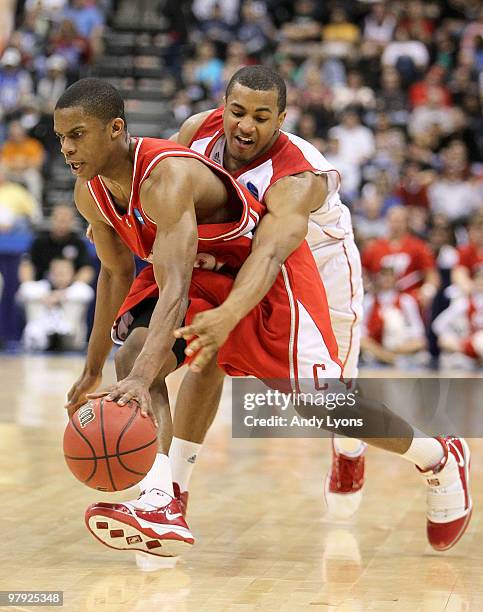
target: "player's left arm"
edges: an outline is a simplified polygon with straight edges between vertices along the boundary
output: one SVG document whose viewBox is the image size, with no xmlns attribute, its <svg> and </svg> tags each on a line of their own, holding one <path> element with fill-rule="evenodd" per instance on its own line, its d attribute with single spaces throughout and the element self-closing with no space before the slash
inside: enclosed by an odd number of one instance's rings
<svg viewBox="0 0 483 612">
<path fill-rule="evenodd" d="M 225 341 L 229 334 L 243 317 L 258 304 L 269 291 L 280 272 L 282 264 L 300 245 L 305 238 L 307 233 L 309 215 L 325 201 L 327 194 L 327 182 L 325 176 L 307 172 L 301 174 L 283 178 L 272 186 L 265 197 L 268 211 L 262 219 L 255 233 L 251 253 L 239 271 L 229 295 L 223 304 L 217 308 L 197 314 L 190 325 L 176 331 L 176 336 L 191 339 L 197 335 L 186 350 L 187 355 L 192 355 L 199 351 L 190 367 L 196 371 L 203 368 Z"/>
<path fill-rule="evenodd" d="M 188 307 L 188 292 L 196 256 L 198 239 L 194 202 L 193 185 L 197 177 L 187 172 L 176 171 L 175 160 L 162 161 L 142 186 L 140 196 L 144 211 L 158 225 L 152 253 L 154 274 L 159 290 L 159 298 L 151 318 L 147 337 L 142 350 L 138 356 L 128 377 L 110 389 L 109 398 L 123 404 L 134 398 L 139 402 L 142 410 L 150 411 L 149 388 L 162 367 L 173 345 L 173 332 L 181 323 Z"/>
</svg>

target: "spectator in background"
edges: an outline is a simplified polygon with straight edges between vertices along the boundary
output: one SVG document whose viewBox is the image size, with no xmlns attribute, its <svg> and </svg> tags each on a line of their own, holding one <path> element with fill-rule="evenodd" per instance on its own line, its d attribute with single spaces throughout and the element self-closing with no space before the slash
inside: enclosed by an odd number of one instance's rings
<svg viewBox="0 0 483 612">
<path fill-rule="evenodd" d="M 49 159 L 58 153 L 58 142 L 52 127 L 52 115 L 42 111 L 39 99 L 34 96 L 27 96 L 23 98 L 18 110 L 12 117 L 18 121 L 29 137 L 41 142 Z"/>
<path fill-rule="evenodd" d="M 37 87 L 37 92 L 44 112 L 52 115 L 56 102 L 67 86 L 67 79 L 66 75 L 67 61 L 62 55 L 55 54 L 48 57 L 45 62 L 46 74 L 39 81 Z"/>
<path fill-rule="evenodd" d="M 22 262 L 19 272 L 21 282 L 44 279 L 46 275 L 52 260 L 61 258 L 72 261 L 74 269 L 75 280 L 89 285 L 94 277 L 94 270 L 87 249 L 86 243 L 75 230 L 75 217 L 73 207 L 68 205 L 57 205 L 53 210 L 50 217 L 50 226 L 48 231 L 39 233 L 32 243 L 28 257 Z"/>
<path fill-rule="evenodd" d="M 407 162 L 402 169 L 401 179 L 397 188 L 396 193 L 402 205 L 410 207 L 417 207 L 429 209 L 428 187 L 431 183 L 434 177 L 434 173 L 422 170 L 421 165 L 416 162 Z"/>
<path fill-rule="evenodd" d="M 334 88 L 332 106 L 333 110 L 337 112 L 344 110 L 349 106 L 357 107 L 361 111 L 366 111 L 375 108 L 375 94 L 373 90 L 365 85 L 360 71 L 350 70 L 347 75 L 347 83 Z"/>
<path fill-rule="evenodd" d="M 7 180 L 6 170 L 2 164 L 0 164 L 0 233 L 5 233 L 20 230 L 26 230 L 30 228 L 31 224 L 38 223 L 41 218 L 41 212 L 38 204 L 32 195 L 26 188 L 19 184 Z"/>
<path fill-rule="evenodd" d="M 375 239 L 380 239 L 387 235 L 387 223 L 382 213 L 383 205 L 383 199 L 374 184 L 367 183 L 362 190 L 361 198 L 356 204 L 354 212 L 354 225 L 358 246 L 361 251 Z"/>
<path fill-rule="evenodd" d="M 77 80 L 81 66 L 89 61 L 89 56 L 90 50 L 88 41 L 78 33 L 73 22 L 68 20 L 63 20 L 58 25 L 51 33 L 49 43 L 49 50 L 51 54 L 59 55 L 63 57 L 67 64 L 67 71 L 72 80 Z"/>
<path fill-rule="evenodd" d="M 334 127 L 329 130 L 329 136 L 332 138 L 337 138 L 340 144 L 340 155 L 349 163 L 361 165 L 374 154 L 375 149 L 374 144 L 374 137 L 372 131 L 361 124 L 359 116 L 356 110 L 349 108 L 343 112 L 341 124 Z"/>
<path fill-rule="evenodd" d="M 294 14 L 292 19 L 286 23 L 282 25 L 281 32 L 282 39 L 293 43 L 313 42 L 320 40 L 321 26 L 318 17 L 318 12 L 316 4 L 313 0 L 296 0 L 294 7 Z"/>
<path fill-rule="evenodd" d="M 0 119 L 2 115 L 8 116 L 16 110 L 23 96 L 32 93 L 33 89 L 32 79 L 26 70 L 21 67 L 21 56 L 18 50 L 12 47 L 8 47 L 4 52 L 0 59 Z"/>
<path fill-rule="evenodd" d="M 452 103 L 450 92 L 443 82 L 443 78 L 445 73 L 443 68 L 437 65 L 433 65 L 424 76 L 423 79 L 418 81 L 411 86 L 409 92 L 409 101 L 412 107 L 414 108 L 428 103 L 429 93 L 431 90 L 435 91 L 435 90 L 439 91 L 442 106 L 449 107 Z"/>
<path fill-rule="evenodd" d="M 226 55 L 223 72 L 223 79 L 224 83 L 228 83 L 232 75 L 240 69 L 248 64 L 249 60 L 244 46 L 241 42 L 234 40 L 229 43 L 226 50 Z"/>
<path fill-rule="evenodd" d="M 363 37 L 364 41 L 375 43 L 382 49 L 391 41 L 396 24 L 396 20 L 394 16 L 388 9 L 385 1 L 373 2 L 370 9 L 370 13 L 364 18 Z"/>
<path fill-rule="evenodd" d="M 397 70 L 391 67 L 385 67 L 382 72 L 380 89 L 377 91 L 376 102 L 376 110 L 387 115 L 391 124 L 396 125 L 406 126 L 409 114 L 408 109 L 407 95 L 401 85 L 401 79 Z M 374 115 L 369 115 L 373 119 L 369 122 L 373 125 L 375 124 Z"/>
<path fill-rule="evenodd" d="M 317 123 L 315 118 L 312 113 L 306 112 L 301 115 L 297 124 L 296 133 L 306 140 L 310 142 L 315 139 L 319 136 L 317 132 Z"/>
<path fill-rule="evenodd" d="M 71 0 L 70 5 L 63 10 L 61 14 L 61 19 L 71 21 L 80 35 L 86 39 L 91 40 L 99 35 L 102 31 L 105 19 L 103 12 L 98 8 L 96 0 Z"/>
<path fill-rule="evenodd" d="M 469 239 L 468 243 L 459 247 L 457 261 L 452 273 L 452 281 L 463 294 L 469 295 L 474 290 L 474 279 L 477 273 L 483 266 L 483 212 L 481 212 L 471 220 L 469 225 L 468 232 Z"/>
<path fill-rule="evenodd" d="M 453 223 L 461 223 L 469 219 L 471 215 L 482 209 L 482 191 L 481 186 L 468 179 L 464 158 L 459 158 L 452 153 L 453 147 L 448 150 L 443 151 L 442 159 L 443 163 L 443 171 L 428 188 L 428 195 L 431 211 L 435 214 L 443 214 Z"/>
<path fill-rule="evenodd" d="M 457 118 L 453 109 L 445 106 L 443 94 L 439 88 L 429 88 L 427 94 L 427 103 L 417 106 L 411 114 L 409 122 L 409 130 L 411 135 L 414 136 L 419 133 L 427 132 L 434 126 L 438 126 L 442 134 L 449 134 L 453 132 L 457 124 Z"/>
<path fill-rule="evenodd" d="M 37 201 L 41 203 L 42 199 L 43 181 L 41 169 L 45 159 L 45 150 L 41 143 L 34 138 L 29 137 L 19 121 L 12 121 L 9 126 L 8 131 L 8 137 L 1 149 L 0 156 L 0 162 L 5 168 L 10 178 L 19 182 L 24 183 Z"/>
<path fill-rule="evenodd" d="M 197 47 L 195 60 L 195 75 L 197 80 L 207 87 L 212 96 L 216 98 L 222 90 L 223 86 L 223 63 L 216 55 L 216 47 L 209 41 L 202 41 Z"/>
<path fill-rule="evenodd" d="M 75 280 L 73 264 L 71 260 L 55 258 L 50 262 L 46 279 L 35 281 L 28 281 L 21 284 L 17 294 L 18 300 L 25 306 L 26 324 L 23 335 L 23 345 L 28 350 L 49 350 L 53 351 L 78 350 L 84 348 L 86 337 L 86 314 L 88 305 L 94 297 L 94 291 L 89 285 Z"/>
<path fill-rule="evenodd" d="M 400 206 L 393 206 L 386 215 L 387 225 L 387 236 L 374 241 L 362 251 L 361 257 L 363 266 L 370 274 L 375 275 L 383 268 L 391 268 L 396 276 L 396 286 L 399 291 L 412 294 L 422 306 L 427 306 L 433 299 L 439 285 L 439 280 L 433 255 L 425 242 L 409 233 L 408 228 L 408 210 Z"/>
<path fill-rule="evenodd" d="M 212 7 L 211 15 L 206 19 L 200 20 L 199 25 L 200 34 L 203 38 L 211 41 L 216 47 L 218 53 L 224 54 L 227 47 L 231 41 L 235 38 L 233 28 L 224 20 L 222 10 L 220 5 L 215 3 Z"/>
<path fill-rule="evenodd" d="M 437 337 L 441 350 L 448 354 L 450 358 L 445 360 L 444 365 L 462 368 L 466 364 L 471 368 L 480 366 L 483 362 L 483 267 L 481 264 L 475 271 L 470 293 L 456 295 L 451 301 L 450 306 L 445 310 L 434 320 L 432 328 Z"/>
<path fill-rule="evenodd" d="M 340 191 L 343 202 L 347 204 L 353 202 L 359 192 L 359 188 L 361 177 L 360 167 L 356 164 L 350 163 L 340 154 L 340 145 L 337 137 L 330 137 L 327 142 L 327 148 L 323 153 L 327 159 L 339 172 L 341 179 L 341 184 Z"/>
<path fill-rule="evenodd" d="M 416 300 L 410 295 L 397 289 L 396 271 L 389 267 L 382 267 L 376 276 L 375 282 L 376 290 L 374 294 L 366 294 L 364 301 L 361 346 L 363 357 L 366 361 L 368 356 L 375 358 L 378 362 L 391 365 L 398 365 L 402 358 L 410 357 L 413 364 L 416 354 L 424 350 L 426 343 L 424 326 Z"/>
<path fill-rule="evenodd" d="M 427 18 L 424 13 L 424 4 L 419 0 L 409 0 L 405 5 L 406 14 L 401 20 L 399 24 L 400 28 L 405 31 L 410 39 L 420 41 L 426 44 L 430 44 L 434 29 L 434 24 L 432 20 Z"/>
<path fill-rule="evenodd" d="M 221 13 L 221 17 L 226 24 L 233 27 L 238 22 L 240 6 L 240 0 L 223 0 L 221 3 L 220 0 L 194 0 L 192 8 L 194 13 L 198 20 L 202 22 L 210 19 L 213 13 L 214 6 L 218 5 Z"/>
<path fill-rule="evenodd" d="M 341 6 L 336 6 L 330 14 L 330 23 L 322 28 L 323 52 L 330 57 L 350 57 L 353 53 L 355 44 L 359 41 L 360 33 L 358 26 L 356 24 L 349 21 L 346 11 Z"/>
<path fill-rule="evenodd" d="M 260 61 L 262 55 L 271 45 L 271 40 L 274 36 L 274 32 L 273 27 L 261 3 L 250 0 L 246 0 L 242 3 L 241 12 L 241 23 L 237 31 L 237 39 L 244 45 L 246 54 L 254 60 Z"/>
<path fill-rule="evenodd" d="M 428 51 L 424 43 L 419 40 L 411 39 L 408 32 L 405 28 L 398 26 L 395 32 L 395 39 L 386 46 L 382 55 L 381 61 L 383 66 L 388 66 L 395 67 L 401 75 L 404 83 L 411 83 L 415 78 L 428 64 L 430 58 Z"/>
<path fill-rule="evenodd" d="M 483 9 L 480 3 L 478 19 L 467 24 L 464 29 L 462 36 L 460 50 L 460 60 L 464 65 L 472 67 L 479 71 L 482 71 L 481 56 L 481 52 L 483 36 Z"/>
<path fill-rule="evenodd" d="M 18 50 L 21 55 L 23 65 L 30 68 L 34 65 L 34 60 L 42 53 L 43 41 L 42 35 L 38 31 L 35 12 L 27 12 L 24 16 L 20 27 L 12 33 L 10 40 L 10 45 Z"/>
<path fill-rule="evenodd" d="M 27 12 L 34 14 L 38 18 L 45 22 L 49 22 L 54 23 L 59 21 L 63 9 L 68 4 L 68 0 L 26 0 L 25 7 Z"/>
</svg>

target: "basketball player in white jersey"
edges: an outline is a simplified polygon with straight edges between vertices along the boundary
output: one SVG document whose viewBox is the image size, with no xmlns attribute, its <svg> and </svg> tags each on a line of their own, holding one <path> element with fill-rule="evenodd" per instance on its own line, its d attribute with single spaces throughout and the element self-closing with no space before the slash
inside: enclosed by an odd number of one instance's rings
<svg viewBox="0 0 483 612">
<path fill-rule="evenodd" d="M 227 88 L 225 107 L 195 115 L 186 121 L 173 139 L 209 157 L 222 165 L 268 207 L 273 218 L 272 227 L 266 232 L 267 246 L 280 254 L 283 262 L 305 237 L 312 251 L 326 290 L 332 325 L 337 341 L 345 379 L 356 379 L 360 345 L 360 326 L 363 294 L 360 256 L 355 244 L 349 211 L 339 197 L 340 177 L 338 172 L 313 145 L 299 137 L 281 131 L 285 115 L 286 88 L 283 79 L 275 72 L 262 66 L 252 66 L 240 69 L 232 78 Z M 212 360 L 211 367 L 205 367 L 207 396 L 201 395 L 197 376 L 190 385 L 188 373 L 177 405 L 171 454 L 175 472 L 179 466 L 182 493 L 187 486 L 193 462 L 216 412 L 224 377 Z M 333 440 L 332 467 L 325 480 L 325 497 L 330 513 L 337 518 L 347 518 L 356 511 L 360 503 L 364 478 L 364 442 L 336 436 Z M 270 287 L 269 275 L 258 269 L 254 277 L 245 269 L 246 285 L 232 295 L 224 306 L 225 318 L 221 320 L 219 311 L 207 312 L 193 323 L 193 329 L 199 337 L 196 345 L 204 347 L 194 365 L 203 365 L 210 360 L 240 317 L 230 317 L 230 304 L 240 308 L 240 302 L 250 296 L 244 311 L 248 312 Z M 254 290 L 255 277 L 259 286 Z"/>
</svg>

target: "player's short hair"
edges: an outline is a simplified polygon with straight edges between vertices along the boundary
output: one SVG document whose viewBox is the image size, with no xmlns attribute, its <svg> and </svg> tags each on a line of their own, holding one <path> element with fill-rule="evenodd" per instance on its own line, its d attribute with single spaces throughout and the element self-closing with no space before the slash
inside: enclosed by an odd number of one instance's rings
<svg viewBox="0 0 483 612">
<path fill-rule="evenodd" d="M 268 91 L 273 89 L 277 89 L 278 99 L 278 108 L 279 112 L 283 112 L 286 107 L 286 85 L 282 77 L 275 71 L 262 65 L 245 66 L 238 70 L 231 78 L 227 86 L 225 95 L 227 99 L 235 84 L 238 83 L 241 85 L 257 91 Z"/>
<path fill-rule="evenodd" d="M 127 127 L 124 107 L 124 102 L 118 90 L 107 81 L 97 78 L 84 78 L 77 81 L 65 90 L 56 103 L 55 110 L 59 109 L 75 107 L 81 107 L 86 114 L 92 116 L 96 117 L 106 125 L 110 120 L 120 117 L 124 121 L 125 127 Z"/>
</svg>

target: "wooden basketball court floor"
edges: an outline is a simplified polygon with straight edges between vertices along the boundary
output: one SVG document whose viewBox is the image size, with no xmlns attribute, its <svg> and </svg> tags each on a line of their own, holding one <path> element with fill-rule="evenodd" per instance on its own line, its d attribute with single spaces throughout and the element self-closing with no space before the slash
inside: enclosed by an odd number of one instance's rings
<svg viewBox="0 0 483 612">
<path fill-rule="evenodd" d="M 75 611 L 107 610 L 112 611 L 291 611 L 299 610 L 408 612 L 455 612 L 483 610 L 483 472 L 481 440 L 470 440 L 473 453 L 472 489 L 476 508 L 469 530 L 457 546 L 446 553 L 435 553 L 425 541 L 424 488 L 411 464 L 373 449 L 368 452 L 367 481 L 362 507 L 356 519 L 348 524 L 327 521 L 322 498 L 322 480 L 330 461 L 329 440 L 231 439 L 229 395 L 224 396 L 223 406 L 201 454 L 192 481 L 189 521 L 198 543 L 174 568 L 145 573 L 136 568 L 132 553 L 106 549 L 87 532 L 83 520 L 85 506 L 100 499 L 131 499 L 137 492 L 102 494 L 81 485 L 70 475 L 63 461 L 61 442 L 66 420 L 63 404 L 66 391 L 80 371 L 83 362 L 79 358 L 35 356 L 0 356 L 1 388 L 0 434 L 1 548 L 0 590 L 64 590 L 64 610 Z M 5 609 L 29 610 L 24 605 Z M 112 377 L 112 363 L 107 374 Z"/>
</svg>

